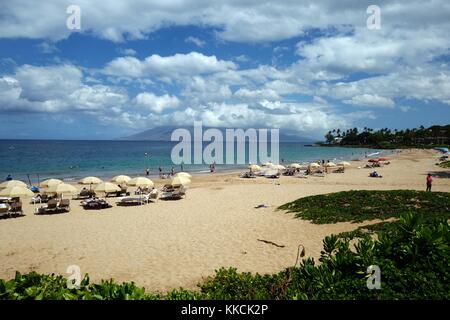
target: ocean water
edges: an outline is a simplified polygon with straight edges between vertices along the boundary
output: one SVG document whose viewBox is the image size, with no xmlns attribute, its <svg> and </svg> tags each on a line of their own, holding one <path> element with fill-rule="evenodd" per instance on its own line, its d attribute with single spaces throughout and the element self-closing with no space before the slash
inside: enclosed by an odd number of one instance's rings
<svg viewBox="0 0 450 320">
<path fill-rule="evenodd" d="M 4 180 L 9 173 L 14 178 L 35 183 L 39 180 L 50 178 L 59 178 L 67 181 L 74 180 L 84 176 L 93 175 L 103 178 L 109 178 L 115 175 L 124 174 L 133 176 L 145 174 L 145 170 L 149 167 L 151 176 L 157 176 L 159 166 L 166 172 L 171 172 L 172 165 L 176 171 L 180 171 L 180 166 L 172 164 L 171 155 L 172 148 L 177 142 L 151 141 L 83 141 L 41 140 L 0 140 L 0 181 Z M 364 158 L 365 155 L 383 151 L 379 150 L 362 148 L 326 147 L 309 147 L 297 142 L 281 142 L 279 146 L 279 153 L 280 163 L 287 164 L 294 162 L 304 163 L 321 159 L 336 161 L 358 159 Z M 184 164 L 184 171 L 196 173 L 208 172 L 209 164 Z M 247 167 L 243 165 L 225 165 L 217 164 L 217 172 Z"/>
</svg>

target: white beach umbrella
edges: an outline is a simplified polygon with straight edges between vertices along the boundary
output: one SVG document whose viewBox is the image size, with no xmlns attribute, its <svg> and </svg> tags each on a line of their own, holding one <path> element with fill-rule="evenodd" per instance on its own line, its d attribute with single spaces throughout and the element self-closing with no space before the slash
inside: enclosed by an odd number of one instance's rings
<svg viewBox="0 0 450 320">
<path fill-rule="evenodd" d="M 348 162 L 346 161 L 342 161 L 336 164 L 339 166 L 349 167 L 352 165 Z"/>
<path fill-rule="evenodd" d="M 309 164 L 309 168 L 318 168 L 321 166 L 317 163 L 314 162 Z"/>
<path fill-rule="evenodd" d="M 40 187 L 45 188 L 55 185 L 57 185 L 63 183 L 63 181 L 59 179 L 49 179 L 42 181 L 39 185 Z"/>
<path fill-rule="evenodd" d="M 329 162 L 324 165 L 326 167 L 335 167 L 336 165 L 336 164 L 332 162 Z"/>
<path fill-rule="evenodd" d="M 55 194 L 59 195 L 64 194 L 75 194 L 78 192 L 77 188 L 72 185 L 65 183 L 61 183 L 59 184 L 53 185 L 47 188 L 43 191 L 46 194 Z"/>
<path fill-rule="evenodd" d="M 77 183 L 87 185 L 95 184 L 98 184 L 103 182 L 102 180 L 96 177 L 90 176 L 82 179 Z"/>
<path fill-rule="evenodd" d="M 289 165 L 290 168 L 299 169 L 302 167 L 299 163 L 293 163 Z"/>
<path fill-rule="evenodd" d="M 261 171 L 261 167 L 260 166 L 255 164 L 250 164 L 248 168 L 252 171 L 254 172 L 259 171 Z"/>
<path fill-rule="evenodd" d="M 181 176 L 177 176 L 172 179 L 171 184 L 173 186 L 185 186 L 190 184 L 191 182 L 191 180 L 189 178 Z"/>
<path fill-rule="evenodd" d="M 103 182 L 101 183 L 96 185 L 93 189 L 95 192 L 102 192 L 106 193 L 113 192 L 121 191 L 121 188 L 117 185 L 113 183 L 109 182 Z"/>
<path fill-rule="evenodd" d="M 276 170 L 285 170 L 286 168 L 285 166 L 277 164 L 278 165 L 273 165 L 269 168 Z"/>
<path fill-rule="evenodd" d="M 137 178 L 133 178 L 127 182 L 127 185 L 131 186 L 142 187 L 153 187 L 154 185 L 153 181 L 145 177 L 135 177 Z"/>
<path fill-rule="evenodd" d="M 22 187 L 27 188 L 27 186 L 24 182 L 17 180 L 9 180 L 11 181 L 6 181 L 0 184 L 0 189 L 4 189 L 6 188 L 18 186 Z"/>
<path fill-rule="evenodd" d="M 21 186 L 11 186 L 0 190 L 0 197 L 6 197 L 10 198 L 19 197 L 30 197 L 34 195 L 32 191 L 25 187 Z"/>
<path fill-rule="evenodd" d="M 185 172 L 180 172 L 174 175 L 177 176 L 181 176 L 186 177 L 190 179 L 192 177 L 189 173 Z"/>
<path fill-rule="evenodd" d="M 131 179 L 131 177 L 124 175 L 119 175 L 114 177 L 111 179 L 111 183 L 112 182 L 119 184 L 128 183 Z"/>
</svg>

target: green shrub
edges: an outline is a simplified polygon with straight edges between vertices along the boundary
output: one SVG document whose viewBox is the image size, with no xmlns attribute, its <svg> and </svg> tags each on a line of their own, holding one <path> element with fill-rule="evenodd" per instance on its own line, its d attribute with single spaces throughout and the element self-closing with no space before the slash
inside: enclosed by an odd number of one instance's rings
<svg viewBox="0 0 450 320">
<path fill-rule="evenodd" d="M 376 219 L 384 219 L 396 217 L 403 213 L 412 212 L 423 217 L 425 219 L 444 218 L 448 218 L 450 214 L 450 193 L 444 192 L 430 192 L 410 190 L 390 190 L 386 191 L 372 190 L 360 190 L 358 191 L 348 191 L 305 197 L 283 205 L 278 208 L 280 209 L 295 213 L 297 217 L 319 224 L 350 221 L 351 222 L 359 222 Z"/>
</svg>

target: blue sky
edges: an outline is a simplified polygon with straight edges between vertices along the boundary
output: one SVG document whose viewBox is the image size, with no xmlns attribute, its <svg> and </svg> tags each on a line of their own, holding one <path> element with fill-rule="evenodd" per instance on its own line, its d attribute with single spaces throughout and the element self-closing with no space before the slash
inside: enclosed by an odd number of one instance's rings
<svg viewBox="0 0 450 320">
<path fill-rule="evenodd" d="M 366 21 L 371 14 L 366 12 L 369 1 L 350 0 L 340 5 L 335 1 L 196 1 L 117 1 L 103 4 L 86 1 L 46 1 L 45 5 L 23 0 L 0 4 L 0 138 L 112 139 L 162 125 L 188 125 L 197 120 L 208 126 L 295 129 L 303 136 L 319 138 L 329 129 L 354 127 L 399 128 L 447 124 L 450 118 L 449 21 L 450 5 L 446 0 L 422 1 L 378 1 L 381 21 L 379 30 L 369 30 Z M 74 31 L 66 28 L 67 8 L 71 3 L 80 6 L 81 29 Z"/>
</svg>

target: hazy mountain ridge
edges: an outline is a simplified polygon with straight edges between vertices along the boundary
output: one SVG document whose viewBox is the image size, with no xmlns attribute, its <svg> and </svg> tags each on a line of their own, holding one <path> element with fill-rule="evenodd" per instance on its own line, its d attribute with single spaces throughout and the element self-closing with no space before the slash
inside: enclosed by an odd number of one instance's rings
<svg viewBox="0 0 450 320">
<path fill-rule="evenodd" d="M 175 129 L 186 129 L 191 133 L 191 137 L 194 138 L 193 127 L 191 126 L 162 126 L 143 131 L 132 135 L 118 138 L 118 140 L 139 141 L 171 141 L 171 137 L 172 133 Z M 279 134 L 279 142 L 301 142 L 310 143 L 314 141 L 314 139 L 299 135 L 295 130 L 280 129 Z M 227 128 L 203 127 L 203 133 L 209 129 L 217 129 L 221 131 L 225 140 L 225 133 Z M 270 140 L 270 130 L 267 135 Z M 246 130 L 245 127 L 241 129 Z"/>
</svg>

